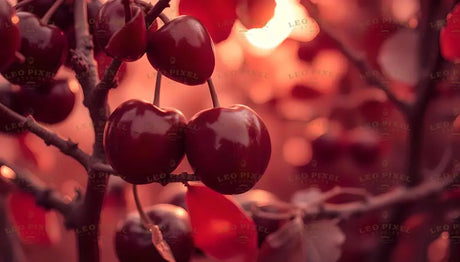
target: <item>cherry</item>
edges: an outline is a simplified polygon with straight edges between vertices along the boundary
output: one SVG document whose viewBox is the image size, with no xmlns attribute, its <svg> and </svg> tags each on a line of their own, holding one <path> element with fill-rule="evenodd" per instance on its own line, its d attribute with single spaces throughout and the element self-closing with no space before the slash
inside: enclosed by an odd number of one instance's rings
<svg viewBox="0 0 460 262">
<path fill-rule="evenodd" d="M 6 69 L 2 71 L 2 75 L 9 81 L 14 84 L 23 85 L 37 85 L 51 81 L 59 68 L 65 60 L 68 48 L 67 40 L 64 34 L 59 28 L 52 25 L 46 25 L 42 24 L 38 17 L 33 14 L 24 12 L 18 12 L 17 14 L 20 19 L 19 24 L 21 35 L 21 47 L 19 52 L 25 56 L 26 60 L 22 62 L 17 61 L 13 63 Z"/>
<path fill-rule="evenodd" d="M 322 96 L 322 93 L 317 89 L 313 87 L 303 84 L 297 84 L 292 87 L 291 92 L 291 96 L 294 98 L 303 100 L 303 99 L 307 100 L 312 99 L 316 99 Z"/>
<path fill-rule="evenodd" d="M 146 27 L 144 19 L 144 14 L 141 8 L 133 4 L 130 4 L 132 13 L 132 17 L 127 23 L 125 19 L 125 10 L 122 0 L 110 0 L 103 4 L 99 10 L 97 18 L 95 38 L 100 47 L 110 56 L 126 61 L 134 61 L 139 59 L 145 53 L 146 45 Z"/>
<path fill-rule="evenodd" d="M 8 2 L 4 0 L 0 0 L 0 39 L 2 39 L 0 45 L 0 71 L 2 70 L 12 63 L 15 59 L 15 52 L 19 51 L 20 43 L 20 35 L 19 28 L 17 25 L 18 20 L 12 19 L 15 15 L 14 9 L 10 6 Z"/>
<path fill-rule="evenodd" d="M 62 3 L 55 12 L 49 21 L 63 30 L 73 26 L 73 0 L 67 0 Z M 29 12 L 34 14 L 39 17 L 43 17 L 44 15 L 51 7 L 54 4 L 55 0 L 35 0 L 23 5 L 17 11 L 25 12 Z M 23 0 L 19 0 L 18 3 L 25 1 Z"/>
<path fill-rule="evenodd" d="M 218 43 L 228 38 L 231 32 L 234 23 L 237 17 L 236 10 L 237 0 L 223 0 L 219 1 L 207 0 L 181 0 L 179 3 L 179 15 L 189 15 L 197 18 L 203 24 L 210 34 L 214 43 Z"/>
<path fill-rule="evenodd" d="M 382 153 L 382 141 L 380 136 L 374 131 L 368 128 L 355 128 L 347 133 L 349 145 L 349 149 L 352 157 L 355 162 L 362 165 L 370 165 L 374 163 Z"/>
<path fill-rule="evenodd" d="M 71 90 L 67 79 L 58 79 L 50 83 L 43 84 L 39 88 L 23 86 L 18 93 L 18 99 L 21 110 L 23 114 L 31 114 L 37 121 L 49 124 L 55 124 L 61 122 L 67 118 L 73 109 L 75 102 L 75 95 Z"/>
<path fill-rule="evenodd" d="M 312 145 L 313 155 L 316 160 L 319 161 L 329 162 L 337 160 L 345 151 L 346 143 L 342 135 L 339 131 L 330 130 L 318 137 L 312 141 Z"/>
<path fill-rule="evenodd" d="M 186 127 L 186 154 L 191 165 L 204 184 L 217 192 L 224 194 L 239 194 L 247 191 L 253 187 L 263 174 L 268 164 L 271 153 L 271 144 L 269 134 L 261 118 L 249 107 L 242 105 L 235 105 L 229 108 L 215 108 L 202 111 L 195 115 Z"/>
<path fill-rule="evenodd" d="M 192 235 L 192 231 L 188 213 L 182 208 L 167 204 L 159 204 L 153 206 L 146 210 L 146 214 L 152 221 L 156 225 L 158 225 L 163 235 L 163 237 L 170 247 L 174 257 L 177 262 L 188 262 L 194 249 Z M 115 237 L 115 247 L 117 256 L 120 262 L 129 262 L 133 261 L 140 262 L 165 262 L 153 245 L 152 240 L 152 233 L 144 227 L 137 212 L 128 216 L 126 220 L 118 227 Z"/>
<path fill-rule="evenodd" d="M 0 103 L 1 103 L 16 112 L 20 113 L 20 109 L 17 94 L 18 93 L 10 88 L 0 88 Z M 0 114 L 0 132 L 14 134 L 20 133 L 24 131 L 22 124 L 7 116 L 1 113 Z"/>
<path fill-rule="evenodd" d="M 460 4 L 457 4 L 452 11 L 447 17 L 446 26 L 441 30 L 440 39 L 440 47 L 442 56 L 447 60 L 451 61 L 460 60 L 460 50 L 458 47 L 460 43 L 460 34 L 458 22 L 460 18 Z"/>
<path fill-rule="evenodd" d="M 166 76 L 176 81 L 189 85 L 196 85 L 204 83 L 213 73 L 215 64 L 214 47 L 206 28 L 196 19 L 190 16 L 180 16 L 166 24 L 158 30 L 153 32 L 150 29 L 148 33 L 147 53 L 149 61 L 153 67 Z"/>
<path fill-rule="evenodd" d="M 108 160 L 115 170 L 120 173 L 122 178 L 129 183 L 138 184 L 143 184 L 150 183 L 170 173 L 177 167 L 184 155 L 184 131 L 186 124 L 185 118 L 181 112 L 175 109 L 163 109 L 155 106 L 149 103 L 137 100 L 129 100 L 120 105 L 109 117 L 105 132 L 104 141 L 105 152 Z"/>
</svg>

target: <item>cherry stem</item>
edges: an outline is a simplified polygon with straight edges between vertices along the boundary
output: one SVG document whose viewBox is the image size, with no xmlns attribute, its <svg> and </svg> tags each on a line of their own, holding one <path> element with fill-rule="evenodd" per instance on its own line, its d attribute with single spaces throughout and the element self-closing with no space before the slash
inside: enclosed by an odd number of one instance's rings
<svg viewBox="0 0 460 262">
<path fill-rule="evenodd" d="M 160 97 L 161 83 L 162 75 L 158 70 L 157 73 L 155 88 L 154 99 L 153 103 L 155 106 L 159 106 L 160 101 Z"/>
<path fill-rule="evenodd" d="M 125 14 L 125 23 L 127 23 L 131 20 L 132 16 L 132 12 L 130 4 L 130 0 L 125 0 L 121 1 L 123 2 Z"/>
<path fill-rule="evenodd" d="M 57 0 L 57 1 L 53 3 L 53 4 L 41 19 L 41 22 L 44 24 L 48 24 L 49 21 L 59 7 L 64 1 L 65 0 Z"/>
<path fill-rule="evenodd" d="M 30 3 L 34 2 L 36 0 L 25 0 L 20 2 L 19 1 L 16 5 L 12 6 L 16 9 L 18 9 L 24 6 L 29 4 Z"/>
<path fill-rule="evenodd" d="M 137 189 L 137 185 L 133 184 L 133 194 L 137 210 L 138 210 L 140 216 L 144 227 L 150 231 L 152 231 L 152 229 L 155 225 L 154 224 L 146 214 L 143 209 L 139 198 Z"/>
<path fill-rule="evenodd" d="M 220 106 L 220 105 L 217 94 L 215 90 L 215 88 L 211 78 L 210 77 L 207 81 L 209 88 L 210 94 L 212 99 L 213 107 L 215 108 Z"/>
<path fill-rule="evenodd" d="M 161 13 L 159 16 L 159 17 L 165 25 L 167 23 L 171 20 L 165 15 L 166 14 Z"/>
</svg>

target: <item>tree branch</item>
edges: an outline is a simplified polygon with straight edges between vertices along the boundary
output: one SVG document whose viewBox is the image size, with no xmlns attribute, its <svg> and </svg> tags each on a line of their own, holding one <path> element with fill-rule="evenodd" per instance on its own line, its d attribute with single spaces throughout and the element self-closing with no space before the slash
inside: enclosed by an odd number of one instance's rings
<svg viewBox="0 0 460 262">
<path fill-rule="evenodd" d="M 375 70 L 368 64 L 364 58 L 360 57 L 340 40 L 336 33 L 321 19 L 319 15 L 319 11 L 316 5 L 310 0 L 301 0 L 302 4 L 304 5 L 307 10 L 309 14 L 316 22 L 322 31 L 338 46 L 340 50 L 359 70 L 362 76 L 364 76 L 369 85 L 373 86 L 383 91 L 387 96 L 390 101 L 394 104 L 405 114 L 409 114 L 410 106 L 405 102 L 396 97 L 396 96 L 390 89 L 388 85 L 389 81 L 379 72 Z"/>
</svg>

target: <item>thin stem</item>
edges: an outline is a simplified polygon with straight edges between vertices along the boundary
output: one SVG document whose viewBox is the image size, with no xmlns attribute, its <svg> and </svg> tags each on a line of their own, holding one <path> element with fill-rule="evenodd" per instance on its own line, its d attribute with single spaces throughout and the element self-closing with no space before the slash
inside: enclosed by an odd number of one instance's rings
<svg viewBox="0 0 460 262">
<path fill-rule="evenodd" d="M 170 0 L 159 0 L 151 10 L 150 10 L 146 16 L 146 20 L 147 26 L 150 26 L 155 19 L 161 14 L 164 9 L 170 6 L 169 4 Z"/>
<path fill-rule="evenodd" d="M 220 106 L 220 105 L 217 94 L 215 90 L 215 88 L 211 78 L 210 77 L 207 81 L 209 88 L 210 94 L 212 99 L 213 107 L 215 108 Z"/>
<path fill-rule="evenodd" d="M 16 10 L 24 6 L 29 4 L 30 3 L 34 2 L 36 0 L 26 0 L 19 2 L 15 5 L 12 7 L 15 8 Z"/>
<path fill-rule="evenodd" d="M 161 13 L 159 16 L 159 17 L 165 25 L 167 23 L 171 20 L 163 13 Z"/>
<path fill-rule="evenodd" d="M 155 91 L 153 104 L 156 106 L 159 106 L 160 102 L 160 98 L 161 82 L 162 75 L 159 70 L 158 72 L 157 70 L 157 74 L 155 87 Z"/>
<path fill-rule="evenodd" d="M 123 0 L 122 2 L 124 7 L 125 17 L 125 23 L 128 23 L 132 18 L 132 12 L 130 2 L 130 0 Z"/>
<path fill-rule="evenodd" d="M 56 0 L 50 8 L 41 19 L 41 22 L 44 24 L 48 24 L 49 21 L 59 7 L 64 1 L 65 0 Z"/>
<path fill-rule="evenodd" d="M 143 209 L 139 198 L 137 189 L 137 185 L 133 184 L 133 196 L 135 201 L 136 207 L 138 211 L 144 227 L 150 231 L 154 225 L 154 224 L 146 214 Z"/>
</svg>

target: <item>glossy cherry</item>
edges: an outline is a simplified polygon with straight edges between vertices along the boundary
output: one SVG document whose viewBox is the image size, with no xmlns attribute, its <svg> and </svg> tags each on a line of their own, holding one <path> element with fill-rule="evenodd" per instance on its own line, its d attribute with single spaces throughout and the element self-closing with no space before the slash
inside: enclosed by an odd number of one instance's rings
<svg viewBox="0 0 460 262">
<path fill-rule="evenodd" d="M 459 49 L 460 41 L 460 27 L 458 22 L 460 18 L 460 4 L 457 4 L 452 11 L 447 17 L 446 26 L 441 30 L 440 39 L 440 47 L 442 56 L 447 60 L 455 61 L 460 59 L 460 47 Z"/>
<path fill-rule="evenodd" d="M 6 0 L 0 0 L 0 57 L 0 71 L 2 70 L 12 63 L 15 59 L 15 52 L 19 51 L 20 43 L 20 37 L 19 28 L 17 25 L 19 19 L 15 19 L 15 11 L 9 4 Z"/>
<path fill-rule="evenodd" d="M 22 86 L 18 93 L 18 99 L 22 114 L 31 114 L 37 121 L 49 124 L 55 124 L 61 122 L 67 118 L 72 111 L 75 103 L 75 95 L 70 88 L 67 79 L 60 79 L 56 80 L 53 80 L 53 82 L 42 85 L 39 87 L 32 87 Z"/>
<path fill-rule="evenodd" d="M 208 0 L 181 0 L 179 3 L 179 15 L 189 15 L 197 18 L 204 25 L 211 36 L 214 43 L 218 43 L 228 38 L 231 32 L 234 23 L 237 18 L 236 10 L 237 4 L 237 0 L 222 0 L 218 1 Z"/>
<path fill-rule="evenodd" d="M 115 170 L 119 172 L 124 180 L 130 183 L 137 184 L 143 184 L 150 183 L 165 176 L 171 172 L 177 167 L 184 155 L 184 131 L 186 124 L 185 118 L 181 112 L 175 109 L 165 109 L 159 108 L 149 103 L 137 100 L 129 100 L 120 105 L 110 116 L 105 130 L 104 143 L 105 150 L 108 160 Z"/>
<path fill-rule="evenodd" d="M 189 85 L 197 85 L 206 82 L 213 73 L 215 64 L 214 47 L 207 31 L 201 23 L 196 19 L 190 16 L 180 16 L 166 24 L 158 30 L 153 32 L 149 30 L 148 34 L 147 55 L 152 66 L 168 77 L 176 81 Z"/>
<path fill-rule="evenodd" d="M 19 26 L 21 34 L 21 47 L 19 52 L 26 58 L 24 62 L 16 61 L 1 72 L 3 76 L 12 83 L 20 85 L 39 85 L 43 83 L 50 82 L 66 58 L 68 47 L 67 40 L 64 34 L 59 28 L 52 25 L 46 25 L 42 24 L 38 17 L 33 14 L 24 12 L 18 12 L 19 22 Z"/>
<path fill-rule="evenodd" d="M 186 211 L 182 208 L 167 204 L 159 204 L 153 206 L 146 210 L 147 216 L 151 219 L 154 224 L 158 225 L 163 235 L 163 237 L 170 247 L 174 257 L 177 262 L 188 262 L 194 249 L 191 226 L 189 217 Z M 118 228 L 115 237 L 115 247 L 117 256 L 120 262 L 165 262 L 152 243 L 152 233 L 144 227 L 137 212 L 130 215 Z"/>
<path fill-rule="evenodd" d="M 110 0 L 103 4 L 98 13 L 96 27 L 95 37 L 99 46 L 110 56 L 126 61 L 134 61 L 140 58 L 145 53 L 146 45 L 146 27 L 144 19 L 144 14 L 140 7 L 139 7 L 131 3 L 132 17 L 129 22 L 125 22 L 125 12 L 122 0 Z"/>
<path fill-rule="evenodd" d="M 186 127 L 186 152 L 188 160 L 201 180 L 205 185 L 222 194 L 239 194 L 250 190 L 262 176 L 268 164 L 271 153 L 271 144 L 269 134 L 261 118 L 249 107 L 242 105 L 235 105 L 229 108 L 215 108 L 202 111 L 195 115 Z"/>
</svg>

